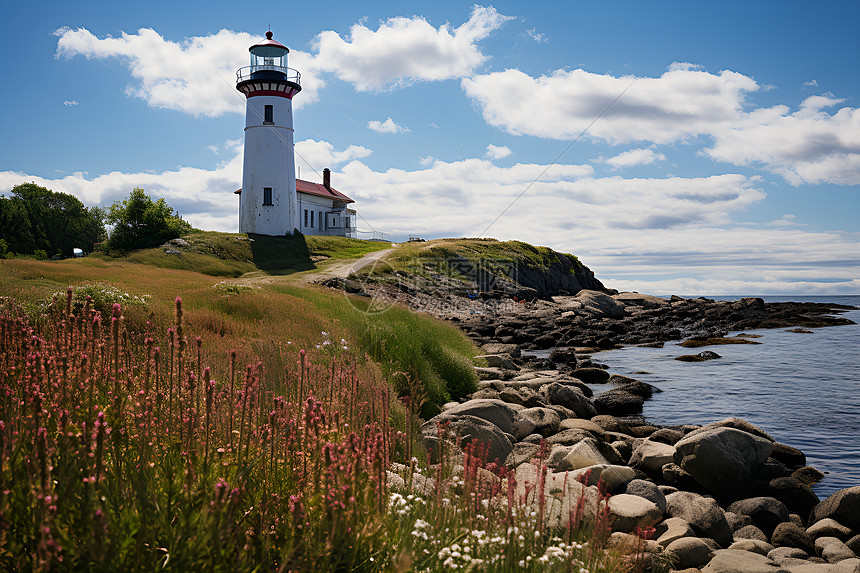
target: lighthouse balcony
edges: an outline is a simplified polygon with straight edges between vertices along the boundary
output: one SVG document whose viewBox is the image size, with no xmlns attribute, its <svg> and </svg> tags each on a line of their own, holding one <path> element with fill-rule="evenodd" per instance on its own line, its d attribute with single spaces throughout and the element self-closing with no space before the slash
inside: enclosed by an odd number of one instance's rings
<svg viewBox="0 0 860 573">
<path fill-rule="evenodd" d="M 287 67 L 271 65 L 254 65 L 244 67 L 237 70 L 236 77 L 237 85 L 246 81 L 259 80 L 288 82 L 293 84 L 300 85 L 300 74 L 297 70 Z"/>
</svg>

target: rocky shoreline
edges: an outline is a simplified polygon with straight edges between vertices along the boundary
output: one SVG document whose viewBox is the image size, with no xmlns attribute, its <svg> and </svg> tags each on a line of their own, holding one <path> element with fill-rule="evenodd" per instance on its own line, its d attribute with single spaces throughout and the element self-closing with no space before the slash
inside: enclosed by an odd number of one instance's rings
<svg viewBox="0 0 860 573">
<path fill-rule="evenodd" d="M 421 428 L 429 452 L 437 450 L 439 423 L 462 445 L 474 440 L 487 444 L 488 458 L 505 464 L 519 482 L 538 484 L 535 467 L 547 466 L 546 494 L 571 481 L 593 486 L 600 480 L 610 495 L 609 508 L 613 534 L 609 543 L 643 564 L 670 551 L 677 571 L 688 573 L 781 571 L 795 573 L 860 572 L 860 486 L 841 490 L 821 501 L 810 486 L 822 477 L 801 451 L 776 441 L 762 429 L 734 417 L 707 425 L 662 426 L 638 417 L 645 401 L 660 390 L 653 385 L 610 373 L 588 353 L 625 344 L 659 345 L 668 340 L 688 338 L 682 345 L 692 348 L 715 344 L 757 344 L 752 336 L 726 336 L 731 331 L 760 328 L 815 327 L 853 323 L 833 315 L 834 305 L 789 303 L 767 306 L 760 298 L 723 303 L 706 299 L 658 299 L 634 293 L 610 294 L 584 290 L 576 296 L 524 303 L 523 311 L 449 316 L 485 350 L 486 367 L 479 367 L 480 388 L 466 403 L 451 403 Z M 566 495 L 584 495 L 581 489 L 563 492 L 556 517 L 564 511 Z M 553 348 L 547 359 L 533 358 L 528 350 Z M 643 544 L 634 533 L 654 527 L 652 538 Z M 594 384 L 607 384 L 610 389 L 594 394 Z"/>
<path fill-rule="evenodd" d="M 660 346 L 667 341 L 680 340 L 689 348 L 719 344 L 758 344 L 754 336 L 729 332 L 769 328 L 793 328 L 802 333 L 811 328 L 855 323 L 837 315 L 854 307 L 812 303 L 766 303 L 761 298 L 745 298 L 732 302 L 614 292 L 599 285 L 563 292 L 524 287 L 486 291 L 462 289 L 462 282 L 438 275 L 431 280 L 403 275 L 396 282 L 340 281 L 335 286 L 388 303 L 399 302 L 455 323 L 484 350 L 485 367 L 477 367 L 481 388 L 465 402 L 446 404 L 442 412 L 422 425 L 423 440 L 433 462 L 443 439 L 465 446 L 472 441 L 486 445 L 487 459 L 505 465 L 522 495 L 551 499 L 554 505 L 545 515 L 548 523 L 559 523 L 583 496 L 596 500 L 598 482 L 610 495 L 608 506 L 612 528 L 610 544 L 638 563 L 660 562 L 667 554 L 683 573 L 722 572 L 860 573 L 860 486 L 843 489 L 821 501 L 810 486 L 824 476 L 807 464 L 804 452 L 774 440 L 766 431 L 742 419 L 731 418 L 705 425 L 664 426 L 639 418 L 644 403 L 659 387 L 608 372 L 591 354 L 626 345 Z M 680 358 L 692 361 L 720 358 L 718 353 L 708 350 Z M 609 389 L 595 394 L 590 386 L 607 384 Z M 547 358 L 534 357 L 532 350 L 550 351 Z M 640 540 L 642 530 L 653 533 L 648 541 Z M 440 438 L 439 427 L 444 427 L 449 437 Z M 545 491 L 533 492 L 542 482 Z"/>
<path fill-rule="evenodd" d="M 803 452 L 776 441 L 763 430 L 744 420 L 731 418 L 703 426 L 660 426 L 633 415 L 657 388 L 649 384 L 610 374 L 583 357 L 568 356 L 567 365 L 575 361 L 579 367 L 566 371 L 533 369 L 514 351 L 486 355 L 484 359 L 494 366 L 479 369 L 482 388 L 466 402 L 447 404 L 442 413 L 422 425 L 423 440 L 432 457 L 439 449 L 439 427 L 444 427 L 451 441 L 464 446 L 473 440 L 486 445 L 487 459 L 502 462 L 513 475 L 519 492 L 539 485 L 538 468 L 547 467 L 544 494 L 558 503 L 545 515 L 557 523 L 580 496 L 595 498 L 598 481 L 611 496 L 607 505 L 613 532 L 609 544 L 644 564 L 670 551 L 677 571 L 827 573 L 860 572 L 860 486 L 844 489 L 821 501 L 809 486 L 823 476 L 807 464 Z M 584 381 L 611 383 L 610 389 L 596 395 Z M 642 543 L 635 533 L 654 527 L 650 540 Z"/>
</svg>

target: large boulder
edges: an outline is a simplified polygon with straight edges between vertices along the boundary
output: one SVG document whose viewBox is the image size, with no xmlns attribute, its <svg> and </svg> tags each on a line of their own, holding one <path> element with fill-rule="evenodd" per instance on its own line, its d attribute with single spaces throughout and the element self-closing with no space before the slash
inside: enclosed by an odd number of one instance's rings
<svg viewBox="0 0 860 573">
<path fill-rule="evenodd" d="M 609 295 L 593 290 L 580 290 L 576 296 L 576 301 L 580 303 L 583 310 L 597 317 L 604 317 L 617 319 L 625 317 L 625 305 L 615 300 Z"/>
<path fill-rule="evenodd" d="M 581 390 L 574 386 L 562 384 L 555 382 L 547 385 L 541 388 L 541 392 L 544 393 L 551 404 L 560 405 L 574 412 L 577 418 L 590 419 L 598 414 L 591 400 L 584 395 Z"/>
<path fill-rule="evenodd" d="M 597 465 L 608 465 L 609 463 L 597 443 L 593 438 L 584 438 L 572 446 L 565 457 L 558 463 L 558 470 L 562 471 L 575 470 Z M 570 432 L 576 430 L 567 430 Z"/>
<path fill-rule="evenodd" d="M 523 408 L 521 406 L 509 404 L 501 400 L 493 399 L 472 399 L 445 409 L 443 415 L 451 417 L 466 415 L 472 416 L 483 419 L 497 426 L 499 429 L 508 434 L 514 434 L 514 424 L 517 417 L 517 412 Z"/>
<path fill-rule="evenodd" d="M 694 431 L 676 443 L 675 463 L 688 473 L 700 484 L 715 495 L 722 497 L 734 496 L 748 484 L 755 469 L 766 461 L 773 448 L 772 442 L 764 438 L 730 427 L 720 427 L 699 431 Z"/>
<path fill-rule="evenodd" d="M 657 485 L 651 482 L 640 479 L 635 479 L 628 484 L 625 493 L 642 497 L 651 501 L 661 510 L 661 514 L 666 513 L 666 499 L 665 494 L 661 491 Z"/>
<path fill-rule="evenodd" d="M 681 518 L 671 517 L 658 524 L 655 528 L 655 532 L 654 537 L 659 545 L 665 548 L 675 540 L 686 537 L 695 537 L 695 533 L 687 522 Z"/>
<path fill-rule="evenodd" d="M 652 475 L 662 476 L 662 467 L 667 464 L 673 462 L 676 448 L 670 445 L 645 439 L 633 450 L 631 457 L 628 463 L 631 467 L 641 470 L 647 474 Z"/>
<path fill-rule="evenodd" d="M 573 375 L 576 378 L 587 384 L 603 384 L 608 382 L 610 378 L 609 373 L 604 369 L 592 367 L 581 367 L 574 370 Z"/>
<path fill-rule="evenodd" d="M 674 554 L 677 558 L 677 568 L 682 569 L 687 569 L 700 567 L 708 563 L 711 559 L 714 553 L 712 549 L 706 542 L 699 538 L 695 537 L 683 537 L 673 541 L 666 546 L 666 550 Z"/>
<path fill-rule="evenodd" d="M 770 497 L 757 497 L 753 498 L 743 499 L 733 503 L 727 508 L 730 512 L 748 516 L 752 519 L 754 524 L 758 527 L 769 537 L 771 537 L 776 527 L 781 523 L 789 521 L 789 512 L 785 505 L 777 499 Z"/>
<path fill-rule="evenodd" d="M 791 513 L 796 513 L 805 521 L 814 507 L 818 504 L 820 500 L 810 487 L 794 477 L 780 477 L 770 481 L 768 488 L 771 496 L 783 502 Z"/>
<path fill-rule="evenodd" d="M 654 502 L 639 496 L 626 494 L 618 494 L 610 497 L 608 503 L 610 522 L 612 530 L 628 533 L 640 528 L 644 529 L 657 523 L 662 519 L 663 513 Z"/>
<path fill-rule="evenodd" d="M 771 537 L 771 543 L 776 547 L 791 547 L 801 549 L 810 555 L 814 550 L 814 539 L 806 530 L 794 523 L 790 522 L 783 522 L 776 527 Z"/>
<path fill-rule="evenodd" d="M 441 459 L 442 440 L 439 439 L 439 424 L 442 424 L 442 439 L 449 438 L 458 438 L 460 445 L 464 447 L 474 440 L 484 448 L 487 461 L 503 463 L 513 450 L 513 444 L 507 434 L 494 424 L 476 416 L 466 415 L 450 416 L 446 414 L 440 414 L 422 425 L 420 429 L 424 445 L 428 452 L 432 463 L 438 463 Z"/>
<path fill-rule="evenodd" d="M 815 506 L 810 517 L 810 523 L 814 523 L 822 519 L 831 518 L 835 520 L 841 524 L 850 528 L 856 533 L 860 533 L 860 486 L 854 486 L 854 487 L 843 489 L 836 492 Z"/>
<path fill-rule="evenodd" d="M 831 518 L 825 518 L 817 521 L 806 530 L 813 538 L 824 537 L 836 537 L 842 540 L 846 540 L 850 538 L 852 534 L 851 529 L 843 525 Z"/>
<path fill-rule="evenodd" d="M 707 565 L 701 569 L 701 573 L 785 573 L 786 570 L 764 555 L 750 551 L 731 549 L 717 550 Z"/>
<path fill-rule="evenodd" d="M 725 517 L 724 511 L 714 499 L 702 496 L 695 493 L 679 491 L 666 496 L 667 506 L 667 512 L 673 517 L 678 517 L 685 520 L 700 535 L 713 539 L 722 547 L 728 547 L 733 541 L 732 534 Z"/>
<path fill-rule="evenodd" d="M 514 423 L 514 435 L 519 438 L 520 435 L 525 436 L 535 433 L 540 434 L 545 437 L 552 435 L 558 431 L 561 419 L 558 413 L 551 409 L 541 407 L 525 408 L 517 412 Z"/>
<path fill-rule="evenodd" d="M 623 491 L 628 484 L 633 481 L 636 475 L 633 469 L 626 466 L 606 464 L 601 464 L 587 467 L 576 470 L 569 473 L 569 478 L 588 486 L 602 486 L 605 491 L 611 493 Z"/>
<path fill-rule="evenodd" d="M 642 397 L 616 388 L 601 393 L 594 396 L 592 400 L 594 406 L 598 412 L 615 416 L 624 416 L 637 414 L 641 412 L 645 399 Z"/>
</svg>

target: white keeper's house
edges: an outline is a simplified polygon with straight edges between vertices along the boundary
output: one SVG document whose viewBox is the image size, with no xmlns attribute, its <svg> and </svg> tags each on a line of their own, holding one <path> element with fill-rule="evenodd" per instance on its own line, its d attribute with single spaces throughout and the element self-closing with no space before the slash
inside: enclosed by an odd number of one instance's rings
<svg viewBox="0 0 860 573">
<path fill-rule="evenodd" d="M 296 179 L 293 140 L 292 99 L 301 89 L 299 72 L 287 67 L 288 48 L 272 39 L 273 33 L 268 31 L 265 40 L 250 47 L 250 65 L 237 70 L 237 89 L 246 96 L 246 113 L 242 188 L 235 192 L 239 197 L 239 232 L 274 236 L 291 234 L 297 231 L 308 235 L 331 235 L 356 237 L 356 212 L 348 207 L 354 201 L 331 186 L 329 169 L 323 170 L 323 183 L 316 183 Z"/>
</svg>

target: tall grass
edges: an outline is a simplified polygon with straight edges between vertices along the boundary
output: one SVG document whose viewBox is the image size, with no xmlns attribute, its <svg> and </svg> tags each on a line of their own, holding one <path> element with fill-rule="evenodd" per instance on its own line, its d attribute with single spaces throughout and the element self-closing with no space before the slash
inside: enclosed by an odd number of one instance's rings
<svg viewBox="0 0 860 573">
<path fill-rule="evenodd" d="M 166 330 L 144 322 L 139 331 L 130 327 L 119 303 L 105 317 L 87 302 L 76 312 L 71 288 L 65 305 L 53 305 L 37 324 L 7 299 L 0 309 L 0 568 L 12 571 L 397 571 L 438 569 L 604 571 L 614 563 L 600 545 L 601 538 L 567 527 L 549 529 L 519 495 L 515 480 L 481 461 L 480 451 L 468 450 L 459 474 L 452 471 L 453 457 L 432 471 L 405 457 L 412 448 L 414 408 L 405 409 L 383 382 L 360 376 L 351 354 L 285 350 L 271 341 L 272 348 L 259 348 L 266 359 L 232 350 L 218 356 L 206 351 L 210 341 L 189 329 L 183 302 L 176 298 L 172 323 Z M 605 525 L 598 516 L 597 532 Z"/>
</svg>

